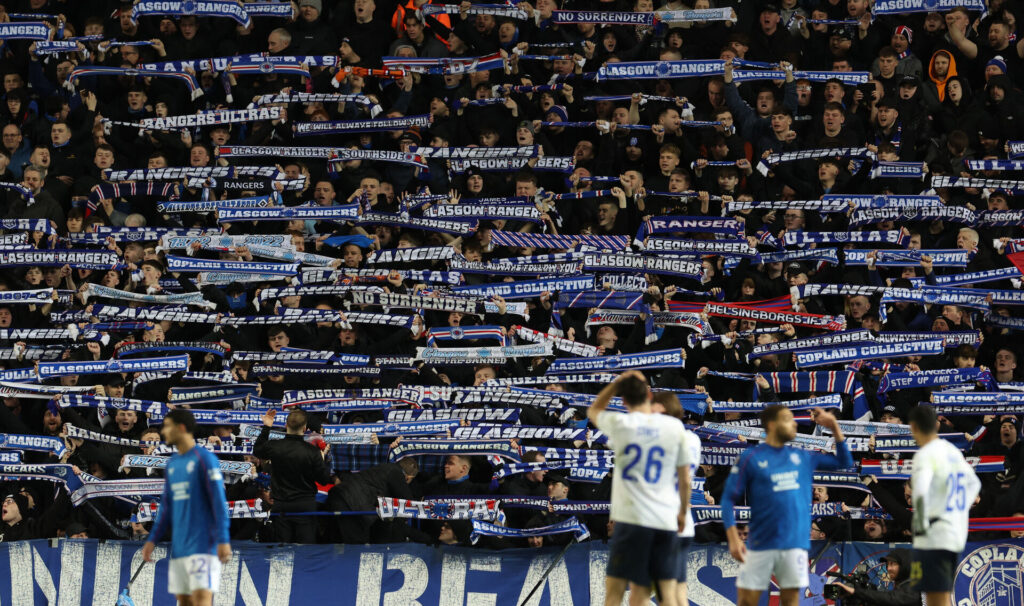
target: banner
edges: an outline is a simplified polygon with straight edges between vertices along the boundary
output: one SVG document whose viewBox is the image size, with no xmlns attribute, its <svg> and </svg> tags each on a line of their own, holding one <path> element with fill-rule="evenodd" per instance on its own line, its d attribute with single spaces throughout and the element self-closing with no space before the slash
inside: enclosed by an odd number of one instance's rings
<svg viewBox="0 0 1024 606">
<path fill-rule="evenodd" d="M 529 606 L 581 606 L 604 603 L 604 573 L 609 555 L 607 544 L 596 539 L 569 547 L 563 560 L 555 560 L 561 548 L 487 550 L 482 548 L 436 547 L 409 543 L 385 545 L 346 545 L 342 551 L 334 545 L 268 545 L 238 541 L 232 542 L 233 558 L 222 570 L 217 604 L 233 606 L 297 606 L 310 603 L 337 603 L 339 587 L 350 587 L 351 604 L 420 604 L 424 606 L 451 606 L 464 603 L 521 604 L 551 565 L 553 569 L 529 602 Z M 32 604 L 59 603 L 67 606 L 113 604 L 141 561 L 141 542 L 74 540 L 40 540 L 0 544 L 0 574 L 11 581 L 0 585 L 0 604 Z M 1024 596 L 1020 583 L 1015 583 L 1024 554 L 1024 540 L 1008 538 L 991 542 L 969 542 L 955 567 L 954 605 L 982 604 L 988 595 L 1001 597 L 991 602 L 994 606 L 1017 604 Z M 822 606 L 826 571 L 849 573 L 859 566 L 874 583 L 885 584 L 885 564 L 879 560 L 896 547 L 910 548 L 908 544 L 812 542 L 810 585 L 801 595 L 800 606 Z M 722 544 L 697 544 L 688 549 L 689 602 L 695 606 L 718 606 L 737 603 L 735 580 L 740 566 Z M 144 566 L 132 586 L 131 596 L 136 605 L 173 606 L 176 600 L 167 591 L 168 545 L 162 542 L 154 552 L 155 565 Z"/>
</svg>

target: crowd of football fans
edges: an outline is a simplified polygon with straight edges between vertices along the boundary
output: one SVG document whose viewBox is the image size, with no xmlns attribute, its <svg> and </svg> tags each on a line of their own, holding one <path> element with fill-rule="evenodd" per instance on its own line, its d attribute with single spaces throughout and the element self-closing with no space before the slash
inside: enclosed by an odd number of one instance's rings
<svg viewBox="0 0 1024 606">
<path fill-rule="evenodd" d="M 214 214 L 162 214 L 154 192 L 89 200 L 107 169 L 276 164 L 291 178 L 306 178 L 302 189 L 281 191 L 284 205 L 364 203 L 375 212 L 397 212 L 404 196 L 424 190 L 465 198 L 520 196 L 541 200 L 543 224 L 485 219 L 471 236 L 341 221 L 242 222 L 225 225 L 227 234 L 289 234 L 295 249 L 336 258 L 338 271 L 363 268 L 371 250 L 449 245 L 471 262 L 562 251 L 498 246 L 489 237 L 493 230 L 632 237 L 647 216 L 721 216 L 728 201 L 815 200 L 826 194 L 937 194 L 944 204 L 993 211 L 1019 208 L 1015 190 L 928 189 L 933 175 L 972 175 L 964 161 L 1007 159 L 1006 141 L 1024 137 L 1024 59 L 1012 3 L 991 0 L 985 16 L 959 7 L 949 12 L 872 16 L 869 0 L 731 2 L 737 21 L 622 25 L 552 25 L 552 9 L 628 11 L 709 8 L 708 0 L 685 2 L 522 2 L 529 20 L 462 13 L 422 15 L 419 0 L 300 0 L 293 19 L 254 18 L 248 28 L 226 18 L 150 16 L 131 21 L 131 3 L 0 0 L 0 23 L 17 12 L 51 14 L 65 37 L 99 35 L 104 39 L 145 44 L 107 47 L 92 39 L 79 43 L 77 52 L 39 54 L 30 40 L 7 39 L 0 46 L 3 87 L 0 181 L 24 185 L 35 200 L 9 189 L 0 200 L 2 218 L 48 219 L 57 238 L 31 234 L 32 246 L 73 248 L 66 236 L 103 227 L 218 227 Z M 463 457 L 406 459 L 365 468 L 342 462 L 349 446 L 286 439 L 232 459 L 256 462 L 258 474 L 228 481 L 228 500 L 260 498 L 276 511 L 371 511 L 380 496 L 412 499 L 444 495 L 527 495 L 559 501 L 608 501 L 612 482 L 572 482 L 562 473 L 538 471 L 493 481 L 495 460 Z M 934 267 L 926 257 L 914 268 L 812 263 L 726 264 L 722 257 L 704 256 L 704 280 L 648 273 L 645 300 L 654 311 L 667 309 L 667 300 L 707 300 L 687 293 L 700 290 L 727 302 L 769 300 L 807 283 L 910 285 L 905 279 L 1009 267 L 1003 244 L 1021 233 L 1019 226 L 975 228 L 944 221 L 887 223 L 850 228 L 848 213 L 757 209 L 739 213 L 752 244 L 767 252 L 758 232 L 906 230 L 910 248 L 970 250 L 967 268 Z M 325 322 L 268 326 L 217 326 L 170 321 L 100 340 L 62 342 L 64 360 L 107 360 L 124 341 L 209 341 L 240 350 L 278 351 L 287 346 L 375 356 L 409 356 L 425 344 L 425 328 L 486 324 L 549 331 L 554 292 L 528 300 L 528 318 L 502 307 L 487 316 L 424 311 L 413 328 Z M 648 370 L 652 387 L 705 390 L 712 401 L 751 401 L 751 383 L 706 371 L 765 372 L 796 370 L 790 355 L 746 358 L 754 344 L 820 334 L 812 329 L 785 325 L 779 334 L 736 335 L 769 324 L 709 317 L 722 340 L 691 344 L 687 328 L 659 327 L 650 343 L 641 318 L 633 325 L 587 326 L 587 309 L 560 309 L 565 336 L 600 348 L 601 355 L 685 348 L 685 368 Z M 283 283 L 196 284 L 195 275 L 168 273 L 157 240 L 90 244 L 119 254 L 126 266 L 108 271 L 58 267 L 0 267 L 0 290 L 77 290 L 89 283 L 150 295 L 199 290 L 223 314 L 273 314 L 275 307 L 344 309 L 334 296 L 258 299 L 260 290 Z M 799 311 L 845 315 L 846 327 L 883 331 L 981 331 L 981 346 L 963 345 L 936 357 L 887 360 L 917 369 L 988 367 L 998 383 L 1015 383 L 1020 349 L 1011 329 L 989 326 L 979 310 L 948 305 L 892 304 L 883 322 L 879 297 L 825 295 L 800 300 Z M 411 146 L 447 147 L 539 145 L 545 156 L 573 156 L 573 172 L 449 170 L 442 159 L 424 168 L 354 159 L 331 173 L 322 158 L 218 158 L 217 147 L 231 144 L 409 151 Z M 124 502 L 98 498 L 75 508 L 57 483 L 4 476 L 2 541 L 56 536 L 141 537 L 145 531 Z M 430 126 L 362 134 L 294 137 L 293 121 L 370 120 L 369 105 L 293 102 L 286 119 L 166 131 L 107 124 L 249 105 L 255 97 L 284 90 L 368 94 L 385 119 L 430 113 Z M 367 515 L 232 520 L 232 539 L 319 541 L 469 543 L 469 523 L 381 520 Z M 1024 516 L 1020 416 L 943 417 L 943 433 L 972 434 L 968 454 L 1005 456 L 1005 470 L 981 475 L 985 485 L 971 517 Z M 814 500 L 887 511 L 864 519 L 819 517 L 812 528 L 813 539 L 903 541 L 910 537 L 909 484 L 865 473 L 859 488 L 815 487 Z M 134 440 L 159 440 L 159 427 L 137 412 L 68 407 L 9 388 L 0 411 L 0 433 L 63 436 L 65 424 Z M 251 53 L 279 56 L 338 56 L 337 66 L 311 66 L 309 75 L 242 73 L 227 80 L 207 69 L 194 72 L 204 94 L 194 97 L 180 80 L 125 75 L 68 77 L 75 68 L 203 59 Z M 417 365 L 369 376 L 317 376 L 314 387 L 473 386 L 494 378 L 544 375 L 550 357 L 492 365 Z M 731 58 L 785 65 L 785 80 L 733 82 L 731 66 L 723 75 L 671 79 L 596 80 L 587 76 L 610 62 Z M 348 74 L 337 88 L 330 83 L 339 69 L 381 67 L 381 57 L 477 57 L 499 52 L 509 69 L 385 78 Z M 754 168 L 767 153 L 866 146 L 882 160 L 925 161 L 926 179 L 869 179 L 870 158 L 859 166 L 832 158 L 780 164 L 765 176 Z M 153 450 L 69 438 L 62 461 L 102 480 L 159 476 L 159 470 L 119 469 L 123 455 Z M 100 385 L 104 395 L 165 401 L 168 388 L 184 384 L 183 372 L 147 379 L 121 373 L 61 377 L 60 385 Z M 883 403 L 876 395 L 882 370 L 859 371 L 874 421 L 903 423 L 908 409 L 928 399 L 928 389 L 893 391 Z M 81 297 L 45 305 L 0 303 L 0 329 L 62 328 L 48 314 L 86 306 Z M 307 375 L 251 376 L 249 362 L 232 361 L 229 369 L 238 382 L 259 382 L 263 399 L 314 386 Z M 871 71 L 866 86 L 793 78 L 792 70 Z M 0 363 L 7 370 L 33 366 L 31 342 L 7 340 Z M 701 465 L 706 503 L 717 503 L 730 467 Z M 311 434 L 323 423 L 373 422 L 383 413 L 308 413 Z M 508 526 L 543 526 L 563 519 L 555 513 L 509 508 Z M 374 284 L 398 293 L 444 292 L 446 287 L 394 277 Z M 586 426 L 584 410 L 568 420 L 526 408 L 521 424 Z M 543 462 L 538 446 L 604 448 L 599 444 L 521 440 L 524 462 Z M 197 438 L 242 444 L 237 426 L 202 426 Z M 179 200 L 238 197 L 254 193 L 183 188 Z M 221 357 L 192 353 L 190 371 L 222 371 Z M 757 415 L 709 413 L 687 423 L 747 421 Z M 613 531 L 605 515 L 582 516 L 597 539 Z M 564 84 L 558 91 L 508 94 L 501 86 Z M 545 195 L 606 189 L 611 195 L 550 200 Z M 253 259 L 242 251 L 196 252 L 196 258 Z M 541 385 L 537 388 L 596 393 L 599 384 Z M 721 526 L 700 524 L 697 540 L 722 540 Z M 25 450 L 24 463 L 58 462 L 54 455 Z M 776 394 L 761 380 L 760 399 L 806 397 L 810 394 Z M 503 277 L 465 273 L 465 285 L 501 281 Z M 447 269 L 444 260 L 401 265 L 402 269 Z M 333 235 L 368 237 L 334 247 L 326 241 Z M 568 541 L 569 534 L 530 539 L 530 545 Z M 982 288 L 1018 289 L 1021 280 L 1005 279 Z M 1014 317 L 1020 308 L 992 306 L 991 314 Z M 519 59 L 517 53 L 558 55 L 555 60 Z M 853 400 L 844 394 L 843 419 L 853 419 Z M 541 122 L 593 122 L 582 127 L 544 126 Z M 593 95 L 622 95 L 622 101 L 587 101 Z M 366 447 L 386 453 L 394 437 Z M 841 24 L 808 24 L 805 19 L 846 21 Z M 718 122 L 711 126 L 688 126 L 690 120 Z M 857 459 L 895 456 L 860 452 Z M 499 104 L 468 103 L 503 96 Z M 986 173 L 1010 180 L 1022 173 Z"/>
</svg>

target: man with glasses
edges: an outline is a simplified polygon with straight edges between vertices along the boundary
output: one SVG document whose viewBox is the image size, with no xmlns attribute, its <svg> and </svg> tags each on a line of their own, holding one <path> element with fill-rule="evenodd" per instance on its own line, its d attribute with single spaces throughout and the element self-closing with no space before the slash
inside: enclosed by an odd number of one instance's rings
<svg viewBox="0 0 1024 606">
<path fill-rule="evenodd" d="M 3 147 L 10 159 L 10 163 L 9 167 L 12 174 L 16 179 L 21 179 L 24 165 L 28 162 L 31 154 L 31 147 L 30 143 L 22 134 L 18 126 L 14 124 L 9 124 L 3 127 L 2 134 L 2 141 Z"/>
</svg>

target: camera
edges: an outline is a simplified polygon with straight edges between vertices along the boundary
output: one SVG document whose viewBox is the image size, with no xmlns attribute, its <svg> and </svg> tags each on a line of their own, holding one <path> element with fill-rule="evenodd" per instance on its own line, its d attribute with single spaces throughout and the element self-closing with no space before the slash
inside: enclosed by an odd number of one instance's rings
<svg viewBox="0 0 1024 606">
<path fill-rule="evenodd" d="M 844 584 L 855 588 L 862 587 L 873 587 L 870 577 L 867 571 L 859 567 L 852 572 L 847 574 L 832 572 L 826 572 L 824 576 L 835 578 Z M 828 600 L 836 601 L 846 606 L 859 606 L 862 602 L 834 584 L 825 584 L 823 591 L 823 597 Z"/>
</svg>

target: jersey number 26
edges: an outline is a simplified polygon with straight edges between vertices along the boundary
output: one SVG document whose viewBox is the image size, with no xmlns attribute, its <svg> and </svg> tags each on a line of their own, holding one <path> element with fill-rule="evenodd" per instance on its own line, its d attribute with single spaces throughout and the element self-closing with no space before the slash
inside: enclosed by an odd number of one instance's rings
<svg viewBox="0 0 1024 606">
<path fill-rule="evenodd" d="M 646 461 L 643 468 L 643 480 L 653 485 L 659 481 L 662 470 L 662 458 L 666 452 L 660 447 L 654 446 L 646 453 Z M 644 458 L 644 449 L 637 444 L 633 443 L 627 445 L 623 453 L 628 456 L 633 456 L 632 460 L 622 469 L 622 479 L 634 482 L 639 481 L 639 478 L 633 474 L 633 470 Z"/>
</svg>

